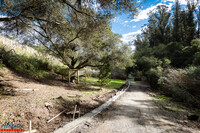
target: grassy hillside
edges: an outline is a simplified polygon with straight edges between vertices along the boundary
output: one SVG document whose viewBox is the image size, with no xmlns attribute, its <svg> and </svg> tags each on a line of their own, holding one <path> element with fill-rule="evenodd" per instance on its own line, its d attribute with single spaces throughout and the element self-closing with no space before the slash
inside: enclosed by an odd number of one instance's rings
<svg viewBox="0 0 200 133">
<path fill-rule="evenodd" d="M 59 73 L 61 69 L 62 69 L 66 68 L 59 59 L 51 55 L 46 52 L 41 52 L 42 47 L 40 47 L 36 46 L 32 47 L 18 43 L 18 42 L 3 36 L 0 36 L 0 59 L 3 64 L 19 73 L 25 73 L 35 77 L 46 77 L 50 76 L 54 72 Z"/>
</svg>

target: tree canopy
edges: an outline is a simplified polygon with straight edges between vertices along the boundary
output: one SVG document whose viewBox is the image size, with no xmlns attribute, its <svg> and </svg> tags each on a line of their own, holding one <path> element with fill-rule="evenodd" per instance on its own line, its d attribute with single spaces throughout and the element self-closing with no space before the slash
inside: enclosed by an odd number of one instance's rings
<svg viewBox="0 0 200 133">
<path fill-rule="evenodd" d="M 94 66 L 104 65 L 101 60 L 105 57 L 110 56 L 111 62 L 122 59 L 125 64 L 130 64 L 130 60 L 126 59 L 126 54 L 123 57 L 123 53 L 129 50 L 125 47 L 121 48 L 117 46 L 121 43 L 120 36 L 115 34 L 111 32 L 110 23 L 110 19 L 117 13 L 128 13 L 132 18 L 136 13 L 137 9 L 136 7 L 140 4 L 135 0 L 130 0 L 124 1 L 118 0 L 114 1 L 104 0 L 45 0 L 25 0 L 12 0 L 14 1 L 6 0 L 1 0 L 0 5 L 1 6 L 0 13 L 1 14 L 0 21 L 4 23 L 1 29 L 7 32 L 21 34 L 26 37 L 28 32 L 29 36 L 29 39 L 37 40 L 36 42 L 42 45 L 56 56 L 61 59 L 63 63 L 72 69 L 79 69 L 87 66 L 96 67 Z M 119 63 L 112 63 L 115 64 L 119 66 Z"/>
</svg>

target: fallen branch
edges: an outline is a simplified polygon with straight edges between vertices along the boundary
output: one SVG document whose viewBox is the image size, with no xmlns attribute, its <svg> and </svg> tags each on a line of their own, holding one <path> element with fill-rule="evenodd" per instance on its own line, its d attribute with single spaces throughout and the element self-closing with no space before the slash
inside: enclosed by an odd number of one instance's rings
<svg viewBox="0 0 200 133">
<path fill-rule="evenodd" d="M 63 111 L 58 114 L 51 119 L 47 121 L 47 123 L 51 122 L 51 121 L 66 111 L 67 111 L 67 109 Z"/>
<path fill-rule="evenodd" d="M 77 105 L 75 105 L 75 110 L 73 111 L 68 112 L 65 114 L 73 114 L 73 121 L 76 113 L 81 113 L 78 111 L 76 111 Z M 63 111 L 58 114 L 51 119 L 47 121 L 47 123 L 51 122 L 51 121 L 63 113 L 67 111 L 67 109 Z"/>
<path fill-rule="evenodd" d="M 31 91 L 40 90 L 38 89 L 15 89 L 13 90 L 20 91 Z"/>
<path fill-rule="evenodd" d="M 74 122 L 76 111 L 77 105 L 75 105 L 73 116 L 73 120 Z"/>
<path fill-rule="evenodd" d="M 66 113 L 67 115 L 75 113 L 73 112 L 75 111 L 71 111 Z M 79 113 L 79 111 L 74 112 L 77 113 Z"/>
</svg>

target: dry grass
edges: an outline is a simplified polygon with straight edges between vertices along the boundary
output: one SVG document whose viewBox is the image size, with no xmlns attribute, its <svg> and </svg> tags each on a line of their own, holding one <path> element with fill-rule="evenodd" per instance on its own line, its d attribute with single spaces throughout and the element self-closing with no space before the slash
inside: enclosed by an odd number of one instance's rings
<svg viewBox="0 0 200 133">
<path fill-rule="evenodd" d="M 15 51 L 17 55 L 21 55 L 29 57 L 34 57 L 40 60 L 48 61 L 51 64 L 57 66 L 64 66 L 62 62 L 57 58 L 51 55 L 44 53 L 42 53 L 29 46 L 21 44 L 14 40 L 0 35 L 0 48 L 3 48 L 8 51 L 13 50 Z"/>
</svg>

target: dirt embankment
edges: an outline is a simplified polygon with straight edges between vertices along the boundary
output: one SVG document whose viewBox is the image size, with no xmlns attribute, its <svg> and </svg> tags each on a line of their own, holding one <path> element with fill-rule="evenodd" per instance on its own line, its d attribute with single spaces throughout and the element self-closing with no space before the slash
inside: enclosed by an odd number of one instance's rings
<svg viewBox="0 0 200 133">
<path fill-rule="evenodd" d="M 57 128 L 63 125 L 63 124 L 72 120 L 72 114 L 68 113 L 74 110 L 74 107 L 76 104 L 79 110 L 79 107 L 81 111 L 81 115 L 83 115 L 101 104 L 112 96 L 117 91 L 116 89 L 106 88 L 101 89 L 96 86 L 91 86 L 82 84 L 78 85 L 71 84 L 70 86 L 66 83 L 56 79 L 52 80 L 46 80 L 38 81 L 31 79 L 25 78 L 15 74 L 8 69 L 4 68 L 4 77 L 0 77 L 0 89 L 1 93 L 0 98 L 0 125 L 6 122 L 22 123 L 24 125 L 24 129 L 28 130 L 29 119 L 32 121 L 32 128 L 37 129 L 39 133 L 48 133 L 53 131 Z M 63 111 L 63 110 L 67 110 L 49 123 L 46 122 L 55 116 L 59 113 Z"/>
</svg>

